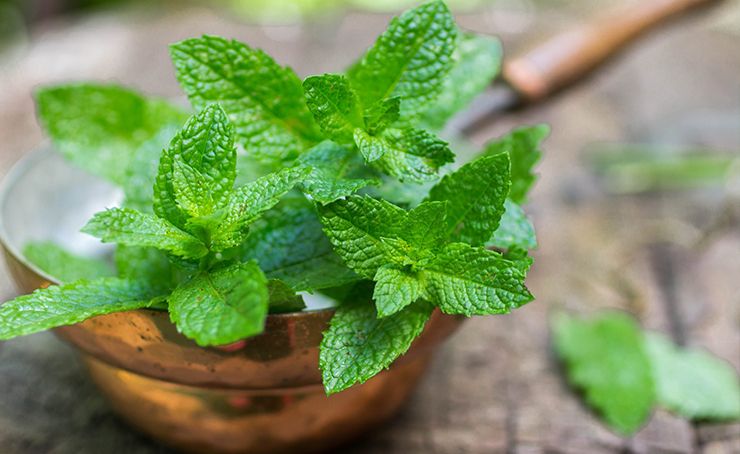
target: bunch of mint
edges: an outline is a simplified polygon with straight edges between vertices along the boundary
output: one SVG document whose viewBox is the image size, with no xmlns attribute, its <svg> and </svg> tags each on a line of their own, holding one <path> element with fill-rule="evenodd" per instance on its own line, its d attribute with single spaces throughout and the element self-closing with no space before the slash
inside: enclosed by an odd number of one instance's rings
<svg viewBox="0 0 740 454">
<path fill-rule="evenodd" d="M 455 167 L 453 151 L 435 133 L 493 79 L 499 68 L 501 52 L 497 40 L 460 32 L 445 4 L 436 0 L 400 15 L 347 73 L 300 78 L 261 51 L 214 35 L 183 41 L 170 47 L 177 76 L 196 113 L 190 117 L 180 108 L 117 86 L 84 84 L 45 88 L 37 94 L 39 117 L 59 152 L 79 166 L 122 187 L 125 195 L 123 206 L 96 214 L 82 231 L 116 244 L 115 266 L 74 255 L 50 243 L 29 243 L 24 254 L 40 268 L 63 283 L 5 303 L 0 309 L 0 340 L 75 323 L 100 314 L 143 308 L 167 310 L 179 331 L 202 346 L 228 344 L 262 332 L 267 314 L 304 310 L 301 292 L 322 292 L 340 302 L 321 346 L 320 363 L 327 393 L 334 393 L 374 376 L 408 349 L 436 307 L 446 314 L 478 315 L 506 313 L 533 299 L 523 282 L 531 263 L 526 251 L 536 246 L 534 230 L 520 206 L 533 182 L 532 168 L 539 158 L 539 142 L 548 134 L 545 126 L 523 128 L 487 145 L 476 159 Z"/>
</svg>

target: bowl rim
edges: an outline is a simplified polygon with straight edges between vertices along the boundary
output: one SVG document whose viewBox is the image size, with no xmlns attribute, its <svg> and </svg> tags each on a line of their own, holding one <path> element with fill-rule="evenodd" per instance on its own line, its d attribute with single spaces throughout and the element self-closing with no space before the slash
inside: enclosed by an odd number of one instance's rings
<svg viewBox="0 0 740 454">
<path fill-rule="evenodd" d="M 30 151 L 23 154 L 16 162 L 11 165 L 10 169 L 5 175 L 0 182 L 0 243 L 7 252 L 12 255 L 14 259 L 44 279 L 55 285 L 62 285 L 59 281 L 41 269 L 26 258 L 24 254 L 10 241 L 6 227 L 6 220 L 4 215 L 9 197 L 9 193 L 18 183 L 27 172 L 41 161 L 52 153 L 51 147 L 47 144 L 35 148 Z"/>
<path fill-rule="evenodd" d="M 30 150 L 22 155 L 16 162 L 11 165 L 10 169 L 0 181 L 0 245 L 15 260 L 28 269 L 53 285 L 62 285 L 62 283 L 44 271 L 27 259 L 23 253 L 9 240 L 5 217 L 2 215 L 5 211 L 9 193 L 27 173 L 33 167 L 53 154 L 59 154 L 68 165 L 73 165 L 47 142 Z M 309 317 L 313 315 L 336 312 L 336 307 L 328 307 L 326 308 L 310 309 L 299 311 L 272 314 L 268 314 L 268 318 L 282 318 Z M 143 308 L 134 311 L 143 311 L 166 312 L 168 311 Z M 87 173 L 96 178 L 93 174 Z M 0 305 L 4 302 L 0 301 Z"/>
</svg>

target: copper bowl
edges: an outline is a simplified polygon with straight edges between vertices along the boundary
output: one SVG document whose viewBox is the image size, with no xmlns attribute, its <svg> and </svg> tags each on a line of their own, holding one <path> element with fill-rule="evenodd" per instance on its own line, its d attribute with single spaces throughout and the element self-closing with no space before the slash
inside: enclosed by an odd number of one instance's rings
<svg viewBox="0 0 740 454">
<path fill-rule="evenodd" d="M 367 382 L 327 398 L 324 392 L 318 365 L 318 346 L 334 310 L 326 308 L 268 317 L 264 333 L 227 349 L 201 348 L 178 333 L 165 311 L 139 310 L 96 317 L 85 322 L 55 330 L 56 334 L 79 350 L 94 380 L 121 416 L 142 431 L 167 444 L 192 452 L 254 453 L 317 452 L 346 442 L 389 418 L 404 403 L 422 375 L 436 348 L 459 326 L 461 319 L 435 312 L 421 337 L 388 369 Z M 52 240 L 80 253 L 105 256 L 111 249 L 78 231 L 92 213 L 117 203 L 121 196 L 116 188 L 73 167 L 48 149 L 29 154 L 7 175 L 0 196 L 0 238 L 11 275 L 23 293 L 56 282 L 26 260 L 20 252 L 23 244 L 32 240 Z"/>
</svg>

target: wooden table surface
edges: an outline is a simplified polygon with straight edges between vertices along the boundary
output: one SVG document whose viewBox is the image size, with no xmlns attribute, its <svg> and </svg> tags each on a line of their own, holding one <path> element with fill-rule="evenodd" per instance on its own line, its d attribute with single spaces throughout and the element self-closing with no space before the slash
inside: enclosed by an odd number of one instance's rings
<svg viewBox="0 0 740 454">
<path fill-rule="evenodd" d="M 585 313 L 605 308 L 623 308 L 637 315 L 645 327 L 667 333 L 680 343 L 705 348 L 740 368 L 740 228 L 719 221 L 738 200 L 721 189 L 617 197 L 604 191 L 588 163 L 588 149 L 601 142 L 677 143 L 740 152 L 740 36 L 727 27 L 728 16 L 738 18 L 738 4 L 729 4 L 707 15 L 658 32 L 595 78 L 545 106 L 505 118 L 473 138 L 479 144 L 521 123 L 549 122 L 553 129 L 528 211 L 534 219 L 541 244 L 529 283 L 538 300 L 510 315 L 471 319 L 440 353 L 423 383 L 403 411 L 384 427 L 339 452 L 366 453 L 694 453 L 740 453 L 740 424 L 695 424 L 658 410 L 648 425 L 631 439 L 617 437 L 597 421 L 563 382 L 549 344 L 548 317 L 554 308 L 563 307 Z M 158 95 L 175 95 L 177 89 L 166 52 L 166 43 L 206 32 L 236 37 L 266 50 L 304 74 L 336 70 L 353 59 L 385 25 L 387 17 L 356 15 L 309 27 L 247 27 L 204 10 L 188 10 L 172 15 L 114 12 L 46 26 L 0 61 L 0 175 L 43 139 L 34 118 L 30 92 L 35 85 L 65 80 L 115 79 Z M 170 452 L 132 431 L 114 415 L 90 382 L 72 350 L 47 333 L 5 342 L 0 348 L 0 452 L 7 454 L 50 453 L 61 454 Z M 536 30 L 560 28 L 573 20 L 563 12 L 534 17 Z M 461 16 L 461 23 L 476 30 L 491 30 L 492 15 Z M 9 297 L 14 291 L 4 269 L 0 268 L 0 296 Z M 520 46 L 525 40 L 515 33 L 503 34 L 508 50 Z"/>
</svg>

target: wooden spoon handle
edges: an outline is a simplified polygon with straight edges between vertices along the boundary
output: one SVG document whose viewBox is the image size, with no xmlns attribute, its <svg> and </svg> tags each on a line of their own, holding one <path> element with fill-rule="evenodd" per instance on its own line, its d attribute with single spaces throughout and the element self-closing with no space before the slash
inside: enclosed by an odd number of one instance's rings
<svg viewBox="0 0 740 454">
<path fill-rule="evenodd" d="M 646 31 L 688 11 L 701 6 L 717 3 L 722 0 L 644 0 L 624 9 L 614 12 L 571 30 L 555 36 L 539 46 L 505 64 L 503 71 L 503 79 L 519 93 L 525 102 L 537 101 L 575 81 L 595 68 Z"/>
</svg>

